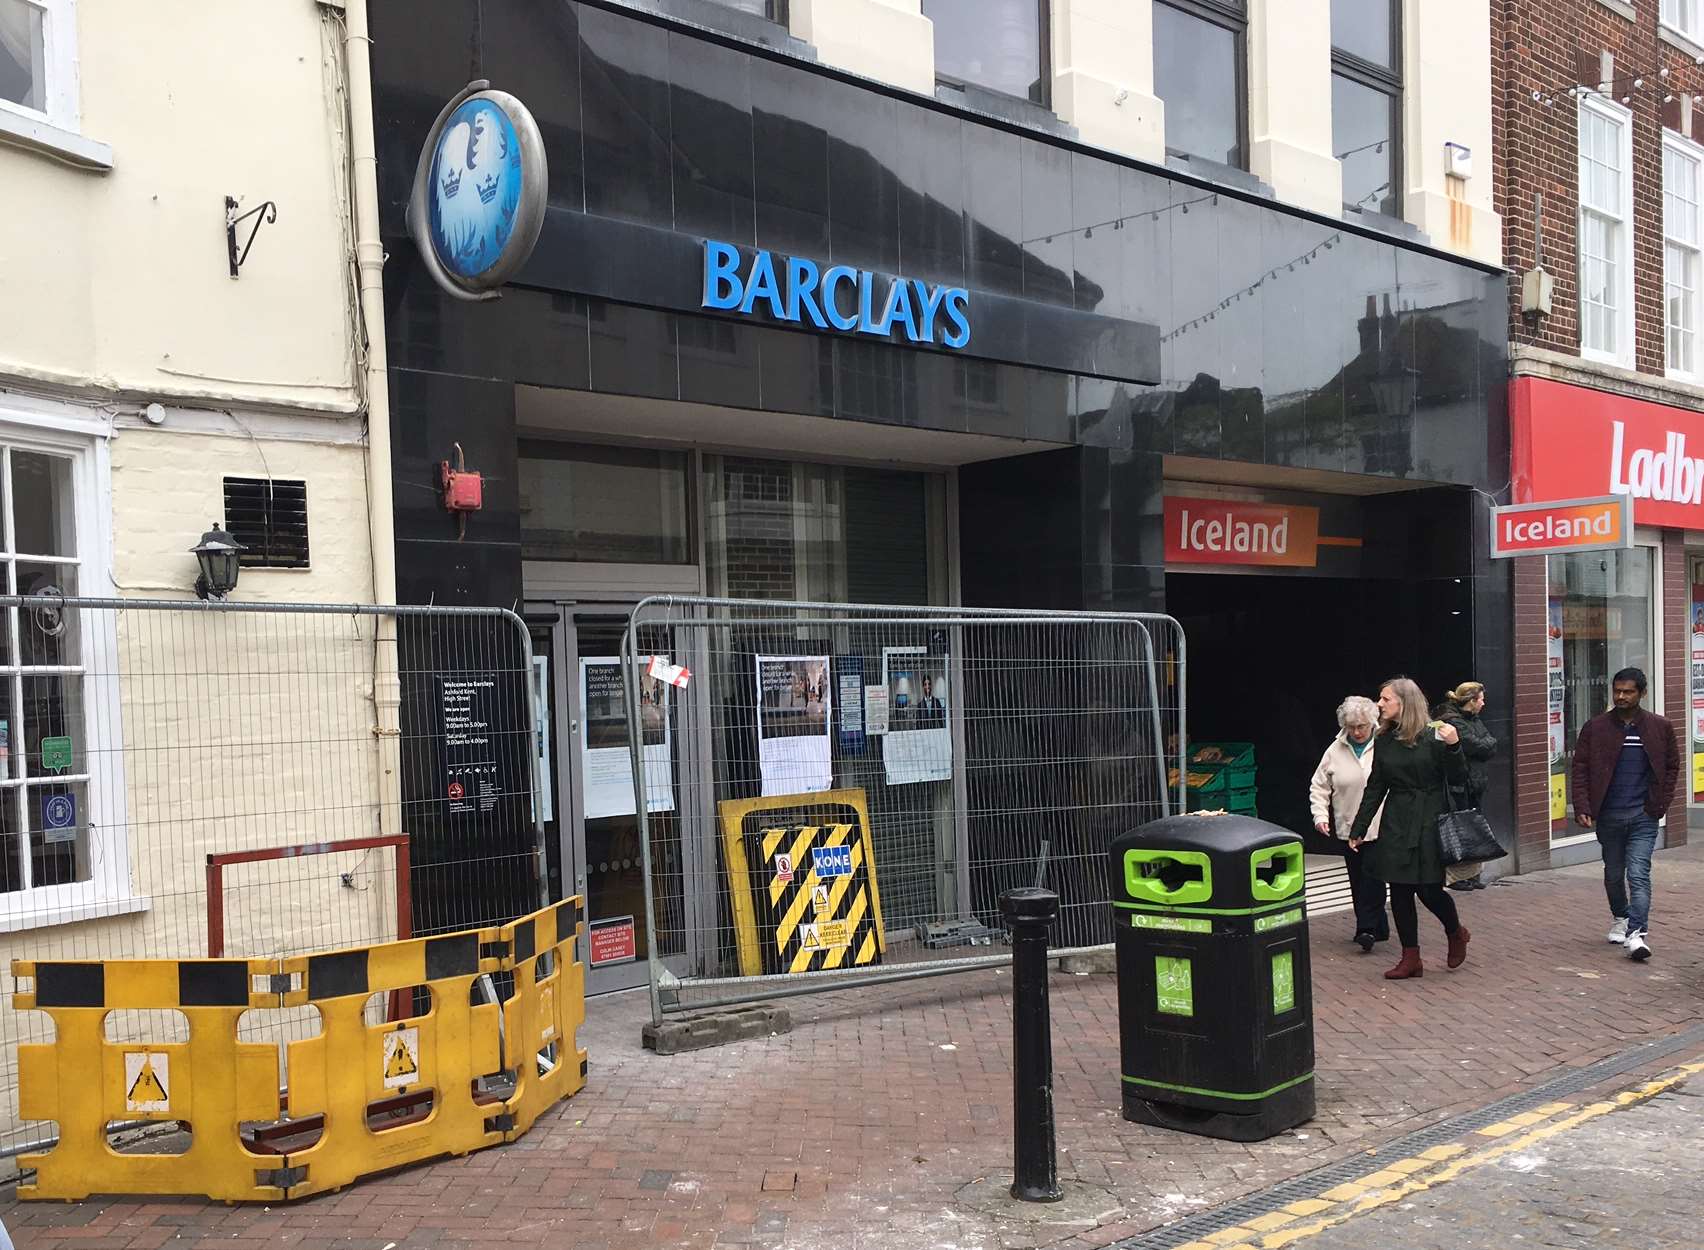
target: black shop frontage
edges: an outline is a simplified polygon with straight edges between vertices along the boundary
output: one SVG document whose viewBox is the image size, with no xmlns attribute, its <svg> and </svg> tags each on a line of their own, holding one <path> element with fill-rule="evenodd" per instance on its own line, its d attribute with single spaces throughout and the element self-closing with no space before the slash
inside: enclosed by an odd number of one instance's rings
<svg viewBox="0 0 1704 1250">
<path fill-rule="evenodd" d="M 567 676 L 614 654 L 625 611 L 642 595 L 1171 612 L 1187 628 L 1190 737 L 1256 744 L 1262 816 L 1301 828 L 1307 778 L 1333 731 L 1336 703 L 1403 671 L 1435 695 L 1469 677 L 1487 683 L 1492 732 L 1506 738 L 1511 671 L 1509 577 L 1485 557 L 1487 504 L 1508 475 L 1504 277 L 1416 243 L 1077 145 L 1063 127 L 997 120 L 826 69 L 782 29 L 710 3 L 567 3 L 557 0 L 374 0 L 372 14 L 400 599 L 518 608 L 551 670 L 555 735 L 576 734 L 598 691 Z M 457 300 L 436 282 L 411 235 L 408 208 L 423 147 L 447 103 L 480 78 L 530 110 L 549 169 L 536 247 L 495 300 Z M 587 890 L 594 921 L 639 914 L 631 816 L 604 809 L 583 769 L 563 767 L 550 797 L 552 891 Z M 480 508 L 446 511 L 443 464 L 481 473 Z M 1488 814 L 1507 828 L 1508 769 L 1495 769 Z M 607 950 L 643 949 L 646 934 L 614 927 Z M 461 195 L 481 193 L 472 137 Z"/>
</svg>

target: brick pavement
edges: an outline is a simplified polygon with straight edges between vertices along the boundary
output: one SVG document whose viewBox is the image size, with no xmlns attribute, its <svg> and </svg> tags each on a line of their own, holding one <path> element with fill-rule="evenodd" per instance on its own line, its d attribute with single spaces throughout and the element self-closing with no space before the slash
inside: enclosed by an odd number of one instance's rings
<svg viewBox="0 0 1704 1250">
<path fill-rule="evenodd" d="M 858 1247 L 1005 1250 L 1037 1245 L 1086 1250 L 1239 1196 L 1533 1083 L 1560 1066 L 1580 1066 L 1704 1017 L 1704 845 L 1658 855 L 1652 962 L 1635 966 L 1601 939 L 1607 920 L 1595 866 L 1521 877 L 1461 899 L 1475 937 L 1468 965 L 1447 974 L 1436 927 L 1422 935 L 1437 963 L 1420 982 L 1384 983 L 1387 948 L 1365 957 L 1347 942 L 1347 916 L 1313 921 L 1319 1114 L 1294 1134 L 1247 1146 L 1129 1125 L 1120 1118 L 1115 985 L 1109 976 L 1056 976 L 1052 987 L 1061 1175 L 1111 1191 L 1123 1212 L 1096 1228 L 1020 1224 L 958 1203 L 960 1188 L 1009 1167 L 1009 1001 L 1003 972 L 794 1001 L 792 1034 L 664 1059 L 639 1048 L 643 994 L 595 1000 L 582 1036 L 592 1059 L 589 1087 L 517 1144 L 410 1170 L 287 1207 L 227 1207 L 192 1201 L 97 1200 L 73 1205 L 0 1203 L 0 1214 L 22 1247 L 173 1247 L 251 1242 L 367 1250 L 545 1244 L 555 1247 Z"/>
</svg>

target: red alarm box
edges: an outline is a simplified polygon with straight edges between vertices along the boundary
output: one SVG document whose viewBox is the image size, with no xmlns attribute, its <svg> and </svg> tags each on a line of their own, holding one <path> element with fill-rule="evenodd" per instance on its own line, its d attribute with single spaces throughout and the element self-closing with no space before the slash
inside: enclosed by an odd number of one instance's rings
<svg viewBox="0 0 1704 1250">
<path fill-rule="evenodd" d="M 453 468 L 447 460 L 440 463 L 443 504 L 446 510 L 454 512 L 479 511 L 482 507 L 482 479 L 479 472 Z"/>
</svg>

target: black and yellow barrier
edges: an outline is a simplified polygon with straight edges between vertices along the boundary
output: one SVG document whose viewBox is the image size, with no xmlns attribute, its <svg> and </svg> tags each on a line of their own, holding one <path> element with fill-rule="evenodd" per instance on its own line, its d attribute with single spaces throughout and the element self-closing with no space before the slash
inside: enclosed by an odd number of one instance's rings
<svg viewBox="0 0 1704 1250">
<path fill-rule="evenodd" d="M 866 796 L 861 788 L 722 802 L 718 806 L 735 923 L 736 946 L 742 975 L 783 974 L 879 964 L 886 949 Z M 779 819 L 791 811 L 810 811 L 809 820 L 782 824 Z"/>
<path fill-rule="evenodd" d="M 34 1182 L 18 1186 L 22 1198 L 82 1199 L 93 1193 L 200 1193 L 227 1200 L 278 1200 L 286 1196 L 272 1156 L 251 1152 L 238 1140 L 237 1125 L 278 1118 L 278 1059 L 276 1045 L 238 1041 L 237 1023 L 245 1011 L 296 1005 L 304 1001 L 303 991 L 277 992 L 293 980 L 277 960 L 13 962 L 13 976 L 32 981 L 33 990 L 13 994 L 15 1008 L 41 1010 L 53 1019 L 55 1040 L 52 1044 L 18 1046 L 20 1111 L 22 1119 L 57 1121 L 59 1143 L 44 1154 L 23 1156 L 21 1166 L 36 1173 Z M 121 1043 L 105 1039 L 107 1013 L 122 1009 L 179 1011 L 188 1021 L 187 1042 Z M 187 1149 L 181 1154 L 118 1154 L 107 1145 L 106 1126 L 113 1122 L 175 1122 L 193 1127 Z"/>
<path fill-rule="evenodd" d="M 338 1189 L 366 1175 L 445 1155 L 459 1155 L 518 1138 L 551 1106 L 585 1086 L 585 1052 L 573 1046 L 584 1017 L 584 975 L 574 947 L 582 928 L 579 899 L 570 899 L 503 926 L 280 960 L 14 962 L 13 973 L 34 988 L 14 994 L 15 1007 L 45 1011 L 55 1023 L 55 1043 L 19 1047 L 22 1118 L 57 1121 L 60 1139 L 52 1149 L 19 1161 L 35 1178 L 18 1189 L 25 1199 L 79 1199 L 94 1193 L 203 1195 L 222 1200 L 280 1201 Z M 285 1086 L 280 1090 L 279 1044 L 238 1041 L 238 1021 L 250 1009 L 316 1008 L 320 1032 L 283 1046 Z M 190 1024 L 186 1043 L 116 1043 L 104 1038 L 107 1013 L 123 1009 L 180 1011 Z M 175 1121 L 191 1139 L 182 1154 L 118 1154 L 106 1140 L 109 1122 Z M 376 1001 L 390 1018 L 369 1024 L 367 1007 Z M 500 1003 L 493 987 L 512 978 L 512 990 Z"/>
<path fill-rule="evenodd" d="M 504 1141 L 513 1141 L 530 1128 L 547 1108 L 579 1091 L 585 1085 L 586 1051 L 575 1047 L 575 1037 L 584 1020 L 584 965 L 574 959 L 574 945 L 580 926 L 576 904 L 571 901 L 541 911 L 499 930 L 500 940 L 511 951 L 515 991 L 503 1004 L 505 1049 L 514 1075 L 514 1091 L 506 1103 L 509 1121 L 504 1128 Z"/>
</svg>

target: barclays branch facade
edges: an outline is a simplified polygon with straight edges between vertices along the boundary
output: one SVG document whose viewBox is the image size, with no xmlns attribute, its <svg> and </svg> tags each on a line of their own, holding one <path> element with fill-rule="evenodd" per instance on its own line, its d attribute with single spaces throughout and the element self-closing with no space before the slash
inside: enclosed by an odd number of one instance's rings
<svg viewBox="0 0 1704 1250">
<path fill-rule="evenodd" d="M 595 613 L 659 590 L 750 597 L 1168 611 L 1191 627 L 1191 723 L 1219 736 L 1251 737 L 1209 711 L 1240 696 L 1244 715 L 1279 720 L 1318 757 L 1337 698 L 1397 670 L 1440 690 L 1470 677 L 1508 689 L 1508 574 L 1484 559 L 1484 501 L 1508 476 L 1504 276 L 1403 237 L 1285 207 L 1251 186 L 1214 183 L 1078 145 L 1065 127 L 1000 119 L 826 69 L 785 30 L 703 0 L 374 0 L 372 22 L 392 398 L 399 595 L 406 600 L 526 605 L 536 619 L 586 623 L 552 637 L 582 654 L 610 644 Z M 435 284 L 411 237 L 408 211 L 422 146 L 444 107 L 477 78 L 520 101 L 535 120 L 549 179 L 535 248 L 495 301 L 462 302 Z M 1165 533 L 1168 497 L 1271 501 L 1315 510 L 1326 539 L 1305 568 L 1193 567 Z M 437 472 L 454 448 L 486 477 L 483 509 L 455 519 L 441 508 Z"/>
</svg>

